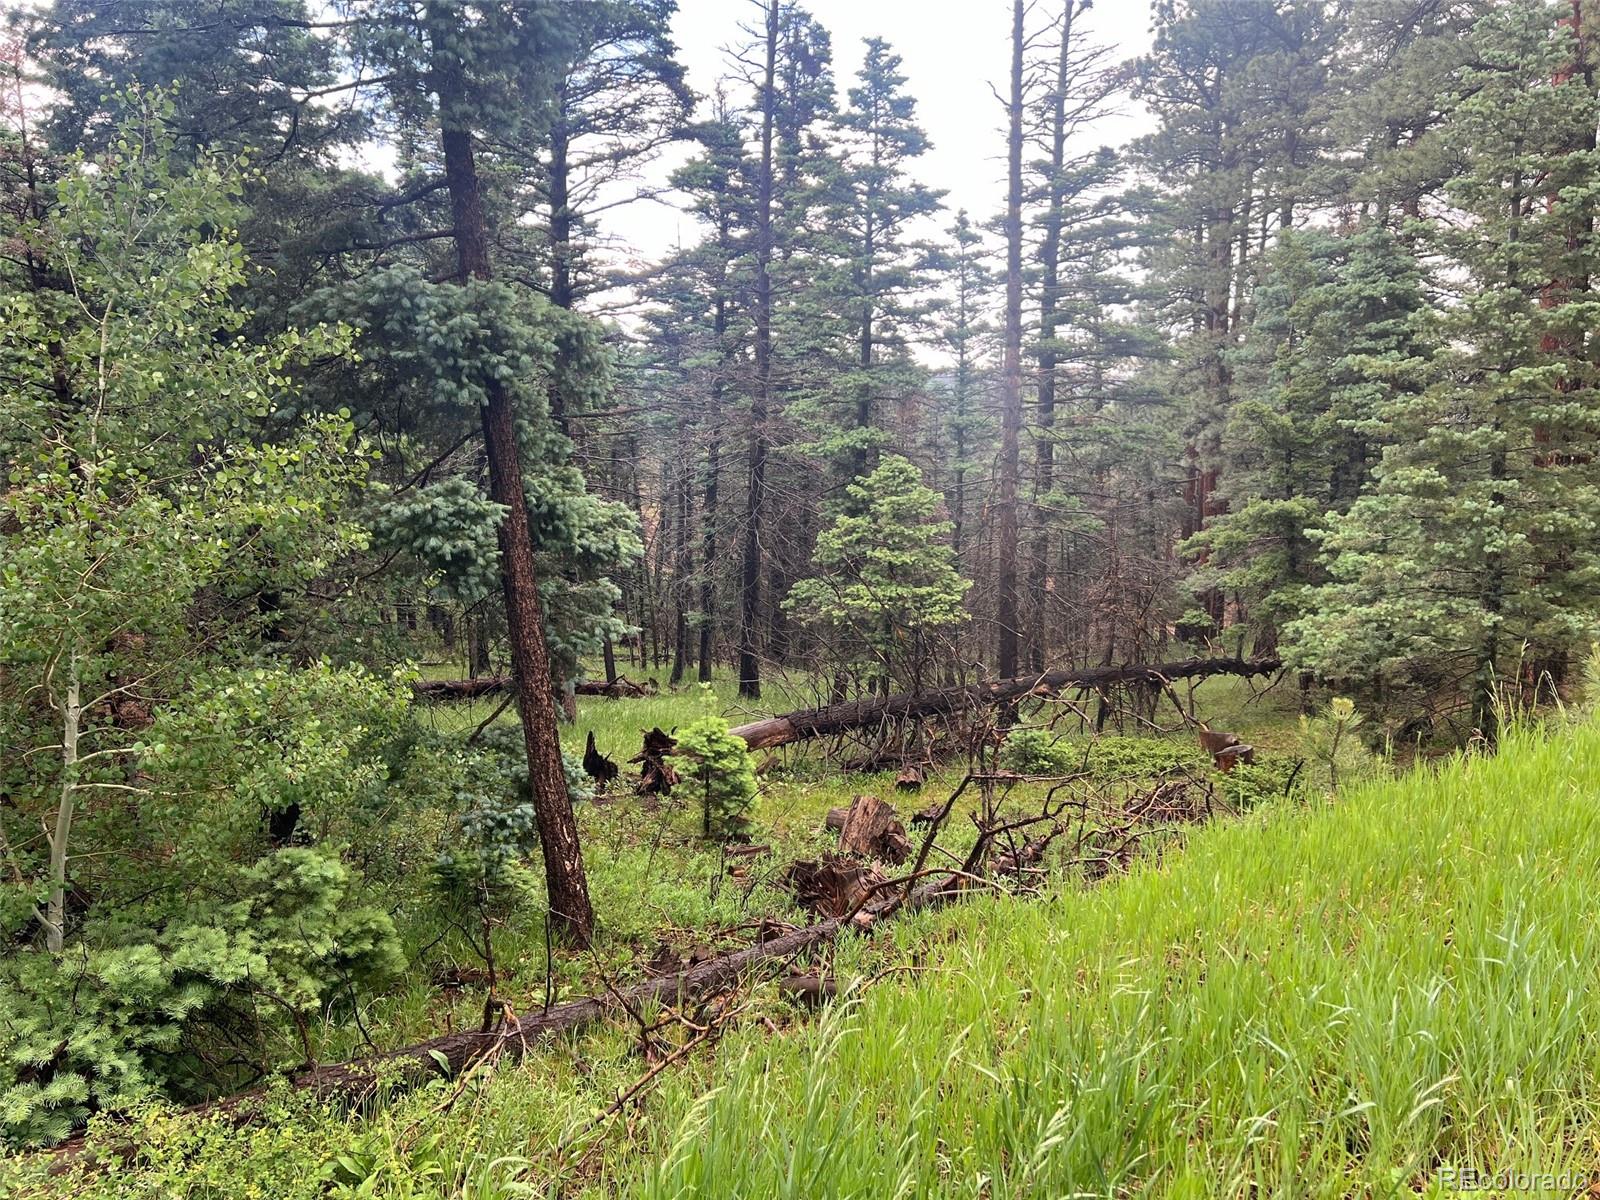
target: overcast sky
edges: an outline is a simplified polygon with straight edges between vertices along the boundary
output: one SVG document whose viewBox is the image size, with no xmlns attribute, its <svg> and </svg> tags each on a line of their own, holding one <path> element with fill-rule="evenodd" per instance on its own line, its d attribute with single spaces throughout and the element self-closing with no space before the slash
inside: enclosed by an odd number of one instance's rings
<svg viewBox="0 0 1600 1200">
<path fill-rule="evenodd" d="M 933 145 L 913 168 L 923 183 L 948 191 L 945 201 L 951 213 L 964 206 L 978 222 L 998 212 L 1003 199 L 1003 110 L 992 89 L 1004 90 L 1009 64 L 1010 3 L 1006 0 L 811 0 L 807 7 L 832 35 L 835 79 L 841 103 L 861 64 L 863 38 L 881 36 L 902 56 L 908 91 L 916 98 L 918 118 Z M 738 27 L 760 18 L 753 0 L 681 0 L 672 28 L 692 87 L 706 95 L 728 71 L 726 49 L 745 40 Z M 693 221 L 666 204 L 643 202 L 618 210 L 607 223 L 609 234 L 628 244 L 639 258 L 657 260 L 676 245 L 693 243 L 697 236 Z M 1150 44 L 1148 0 L 1099 0 L 1088 15 L 1093 37 L 1114 47 L 1118 60 L 1143 53 Z M 1115 145 L 1149 127 L 1148 117 L 1130 101 L 1122 101 L 1122 111 L 1105 121 L 1092 140 Z M 683 151 L 651 167 L 646 182 L 660 183 L 688 151 Z"/>
</svg>

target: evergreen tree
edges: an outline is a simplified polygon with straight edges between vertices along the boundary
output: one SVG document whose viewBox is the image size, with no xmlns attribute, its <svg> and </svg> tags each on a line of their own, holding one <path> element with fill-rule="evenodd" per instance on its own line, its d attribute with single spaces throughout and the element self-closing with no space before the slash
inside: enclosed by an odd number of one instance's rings
<svg viewBox="0 0 1600 1200">
<path fill-rule="evenodd" d="M 949 651 L 945 640 L 967 620 L 962 598 L 970 584 L 958 574 L 948 539 L 953 526 L 940 515 L 939 495 L 925 485 L 915 465 L 900 456 L 886 456 L 874 472 L 849 486 L 847 507 L 818 538 L 814 562 L 822 573 L 795 585 L 784 602 L 796 619 L 818 635 L 822 654 L 832 667 L 872 683 L 882 693 L 896 686 L 916 693 L 932 681 L 936 665 Z"/>
<path fill-rule="evenodd" d="M 1439 697 L 1465 696 L 1471 729 L 1494 739 L 1498 689 L 1554 679 L 1592 638 L 1600 575 L 1594 531 L 1600 524 L 1594 358 L 1588 346 L 1597 311 L 1592 299 L 1594 198 L 1600 191 L 1593 151 L 1598 105 L 1585 44 L 1557 20 L 1559 6 L 1528 3 L 1494 11 L 1473 27 L 1473 67 L 1461 74 L 1440 137 L 1465 168 L 1446 187 L 1461 217 L 1431 222 L 1418 233 L 1449 265 L 1438 281 L 1458 294 L 1426 319 L 1436 350 L 1428 364 L 1429 386 L 1394 396 L 1381 412 L 1394 437 L 1377 470 L 1377 484 L 1331 525 L 1325 539 L 1331 582 L 1316 591 L 1312 613 L 1289 627 L 1292 659 L 1327 679 L 1373 691 L 1395 706 L 1408 691 L 1431 706 Z"/>
<path fill-rule="evenodd" d="M 869 38 L 857 85 L 849 90 L 849 105 L 836 119 L 841 143 L 827 183 L 828 199 L 824 207 L 826 268 L 809 300 L 836 315 L 849 332 L 850 351 L 840 355 L 839 368 L 820 396 L 821 452 L 842 459 L 845 480 L 862 477 L 888 437 L 876 412 L 884 401 L 907 393 L 920 382 L 920 374 L 908 357 L 908 337 L 927 319 L 932 247 L 909 238 L 907 226 L 938 209 L 941 195 L 912 180 L 908 173 L 929 142 L 915 120 L 915 102 L 905 91 L 899 58 L 882 39 Z"/>
<path fill-rule="evenodd" d="M 740 346 L 748 333 L 747 308 L 740 304 L 744 246 L 740 235 L 747 227 L 752 183 L 744 151 L 745 131 L 721 91 L 713 99 L 713 115 L 695 129 L 704 151 L 673 174 L 673 185 L 689 197 L 691 211 L 706 228 L 702 240 L 682 254 L 680 285 L 667 300 L 672 326 L 691 325 L 679 334 L 696 346 L 698 398 L 693 430 L 704 457 L 700 463 L 700 576 L 698 590 L 698 632 L 697 673 L 700 682 L 710 682 L 719 612 L 717 571 L 721 563 L 721 500 L 724 471 L 723 448 L 728 439 L 726 400 L 737 369 Z"/>
<path fill-rule="evenodd" d="M 562 460 L 548 404 L 552 389 L 565 396 L 571 384 L 571 339 L 586 337 L 580 318 L 545 315 L 543 299 L 495 280 L 493 219 L 508 207 L 485 185 L 495 174 L 479 164 L 516 163 L 496 151 L 547 137 L 554 98 L 583 40 L 586 9 L 554 2 L 470 4 L 457 0 L 433 0 L 421 8 L 401 0 L 354 7 L 340 31 L 352 56 L 385 67 L 383 87 L 395 119 L 418 136 L 435 135 L 443 170 L 431 187 L 449 196 L 450 223 L 445 235 L 455 252 L 439 284 L 381 274 L 369 282 L 408 291 L 420 305 L 436 305 L 457 338 L 444 344 L 424 326 L 421 344 L 396 349 L 402 359 L 433 360 L 437 398 L 480 417 L 489 493 L 499 512 L 499 563 L 509 639 L 553 926 L 564 939 L 586 946 L 592 936 L 593 914 L 560 751 L 552 657 L 545 621 L 548 599 L 536 557 L 535 531 L 542 527 L 585 555 L 595 515 L 609 523 L 609 513 L 583 495 L 582 476 L 574 470 L 557 471 L 558 492 L 544 495 L 529 487 L 529 465 Z M 598 392 L 604 385 L 596 370 L 584 370 L 584 383 Z M 543 362 L 559 374 L 540 376 L 534 365 Z"/>
<path fill-rule="evenodd" d="M 1188 410 L 1185 497 L 1189 510 L 1182 533 L 1194 535 L 1223 507 L 1219 495 L 1221 435 L 1235 396 L 1231 359 L 1246 325 L 1251 266 L 1273 234 L 1291 228 L 1305 189 L 1307 159 L 1321 140 L 1327 105 L 1326 56 L 1343 11 L 1312 0 L 1263 5 L 1250 0 L 1164 0 L 1155 7 L 1156 27 L 1153 50 L 1140 64 L 1140 92 L 1160 120 L 1159 130 L 1139 141 L 1137 149 L 1166 197 L 1159 220 L 1171 235 L 1150 253 L 1150 266 L 1167 291 L 1166 320 L 1179 335 L 1167 387 L 1184 397 Z M 1200 594 L 1200 632 L 1220 628 L 1226 611 L 1224 594 L 1210 589 Z"/>
<path fill-rule="evenodd" d="M 1239 393 L 1222 435 L 1223 492 L 1228 508 L 1187 544 L 1188 552 L 1205 551 L 1205 563 L 1190 583 L 1201 590 L 1225 591 L 1236 598 L 1258 654 L 1273 651 L 1283 626 L 1304 613 L 1308 589 L 1325 581 L 1316 541 L 1328 518 L 1342 515 L 1368 489 L 1374 468 L 1392 435 L 1385 422 L 1400 397 L 1412 395 L 1426 383 L 1425 360 L 1429 353 L 1417 324 L 1425 303 L 1418 265 L 1394 234 L 1382 225 L 1371 224 L 1350 234 L 1290 233 L 1269 256 L 1254 292 L 1255 318 L 1234 363 Z"/>
<path fill-rule="evenodd" d="M 1042 97 L 1036 123 L 1045 158 L 1036 166 L 1038 199 L 1042 201 L 1037 342 L 1038 382 L 1034 424 L 1033 525 L 1027 577 L 1028 613 L 1027 641 L 1030 668 L 1044 670 L 1049 645 L 1047 624 L 1054 592 L 1050 530 L 1052 509 L 1057 506 L 1055 470 L 1057 396 L 1064 381 L 1060 376 L 1085 347 L 1071 334 L 1075 317 L 1100 312 L 1095 298 L 1076 295 L 1079 274 L 1096 259 L 1092 234 L 1100 216 L 1097 193 L 1104 194 L 1114 182 L 1120 166 L 1115 155 L 1103 149 L 1069 154 L 1069 147 L 1104 114 L 1106 104 L 1117 84 L 1115 73 L 1107 69 L 1105 49 L 1088 43 L 1080 20 L 1089 6 L 1084 0 L 1065 0 L 1057 30 L 1052 83 Z"/>
<path fill-rule="evenodd" d="M 793 388 L 806 360 L 808 306 L 795 300 L 812 273 L 797 252 L 806 246 L 816 197 L 815 168 L 822 154 L 814 129 L 832 110 L 831 50 L 828 35 L 803 8 L 777 0 L 762 2 L 763 23 L 751 48 L 753 104 L 750 198 L 742 237 L 748 257 L 748 293 L 753 361 L 747 380 L 749 424 L 740 583 L 738 666 L 740 696 L 759 699 L 762 652 L 777 649 L 773 626 L 782 610 L 772 601 L 783 592 L 782 578 L 767 543 L 766 529 L 782 524 L 771 514 L 770 458 L 784 393 Z"/>
<path fill-rule="evenodd" d="M 946 482 L 946 506 L 952 517 L 952 545 L 958 564 L 972 572 L 965 556 L 971 553 L 969 527 L 975 499 L 974 474 L 980 467 L 981 448 L 994 431 L 987 404 L 991 370 L 986 361 L 992 353 L 993 327 L 985 315 L 996 278 L 983 253 L 982 239 L 963 209 L 947 231 L 950 245 L 945 256 L 948 301 L 942 313 L 941 339 L 951 361 L 934 441 L 936 459 Z"/>
<path fill-rule="evenodd" d="M 1018 673 L 1020 633 L 1018 577 L 1020 441 L 1023 409 L 1022 345 L 1023 341 L 1022 257 L 1023 241 L 1023 168 L 1025 93 L 1025 6 L 1022 0 L 1014 0 L 1012 8 L 1009 84 L 1006 100 L 1007 126 L 1007 194 L 1003 225 L 1006 248 L 1004 324 L 1001 396 L 1001 436 L 998 467 L 996 585 L 996 669 L 1001 677 L 1011 677 Z"/>
</svg>

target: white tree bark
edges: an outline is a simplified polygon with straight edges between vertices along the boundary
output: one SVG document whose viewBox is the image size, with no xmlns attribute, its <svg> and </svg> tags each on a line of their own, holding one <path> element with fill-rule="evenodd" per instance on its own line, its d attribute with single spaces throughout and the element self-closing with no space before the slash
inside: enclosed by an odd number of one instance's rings
<svg viewBox="0 0 1600 1200">
<path fill-rule="evenodd" d="M 65 930 L 65 888 L 67 851 L 74 812 L 81 710 L 80 684 L 75 657 L 69 669 L 69 679 L 63 711 L 62 764 L 62 784 L 54 830 L 49 836 L 51 889 L 46 912 L 46 937 L 48 951 L 58 953 L 63 949 Z"/>
</svg>

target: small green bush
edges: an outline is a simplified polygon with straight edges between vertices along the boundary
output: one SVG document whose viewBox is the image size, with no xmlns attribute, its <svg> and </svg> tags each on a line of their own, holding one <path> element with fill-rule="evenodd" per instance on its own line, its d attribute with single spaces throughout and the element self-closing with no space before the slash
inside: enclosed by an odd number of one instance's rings
<svg viewBox="0 0 1600 1200">
<path fill-rule="evenodd" d="M 698 783 L 701 789 L 703 812 L 703 831 L 707 837 L 735 837 L 744 835 L 749 829 L 748 815 L 758 792 L 753 760 L 744 741 L 730 734 L 728 723 L 720 717 L 710 716 L 698 720 L 676 735 L 677 747 L 674 754 L 694 760 L 694 764 L 686 774 Z"/>
<path fill-rule="evenodd" d="M 1184 766 L 1205 766 L 1208 760 L 1191 739 L 1175 740 L 1141 737 L 1111 737 L 1099 738 L 1088 747 L 1087 768 L 1098 781 L 1115 781 L 1156 777 Z"/>
<path fill-rule="evenodd" d="M 1059 775 L 1071 771 L 1081 761 L 1081 752 L 1046 729 L 1036 728 L 1020 728 L 1011 731 L 1007 736 L 1002 753 L 1002 764 L 1010 770 L 1025 775 Z"/>
<path fill-rule="evenodd" d="M 1216 795 L 1234 811 L 1244 812 L 1272 799 L 1293 795 L 1304 796 L 1312 790 L 1313 784 L 1303 761 L 1283 756 L 1274 756 L 1255 763 L 1241 763 L 1228 772 L 1215 775 Z"/>
<path fill-rule="evenodd" d="M 512 903 L 524 889 L 522 866 L 539 848 L 535 810 L 521 730 L 515 725 L 489 727 L 477 746 L 461 751 L 457 760 L 452 813 L 434 865 L 434 882 L 438 894 L 453 903 L 502 905 Z M 564 750 L 562 756 L 568 795 L 574 804 L 594 799 L 594 789 L 578 757 Z"/>
<path fill-rule="evenodd" d="M 94 1112 L 121 1112 L 151 1098 L 189 1095 L 205 1056 L 198 1049 L 217 1037 L 264 1046 L 286 1020 L 296 1027 L 291 1045 L 303 1051 L 306 1022 L 342 987 L 395 976 L 405 964 L 388 914 L 351 903 L 350 875 L 340 862 L 313 850 L 292 848 L 279 851 L 237 874 L 237 899 L 219 906 L 208 918 L 153 931 L 129 931 L 122 944 L 92 948 L 79 944 L 58 956 L 39 951 L 17 953 L 0 965 L 0 1136 L 13 1145 L 47 1145 L 65 1138 Z"/>
</svg>

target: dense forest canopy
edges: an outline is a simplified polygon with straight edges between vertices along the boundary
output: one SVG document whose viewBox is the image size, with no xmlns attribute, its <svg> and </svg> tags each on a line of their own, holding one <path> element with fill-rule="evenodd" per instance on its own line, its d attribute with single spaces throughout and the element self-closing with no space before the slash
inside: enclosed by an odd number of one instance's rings
<svg viewBox="0 0 1600 1200">
<path fill-rule="evenodd" d="M 1089 0 L 1002 0 L 960 6 L 960 36 L 1008 46 L 1008 71 L 993 86 L 993 211 L 954 210 L 921 169 L 933 139 L 889 29 L 842 78 L 821 1 L 752 0 L 709 94 L 692 89 L 673 38 L 674 0 L 47 0 L 10 16 L 0 111 L 0 858 L 0 1132 L 12 1144 L 48 1144 L 148 1096 L 207 1097 L 312 1057 L 313 1026 L 401 976 L 426 922 L 446 923 L 485 955 L 494 994 L 496 916 L 535 895 L 554 942 L 586 947 L 611 914 L 591 899 L 574 805 L 592 794 L 569 724 L 583 686 L 652 679 L 669 690 L 731 673 L 746 711 L 921 695 L 981 682 L 1197 659 L 1279 661 L 1307 713 L 1348 696 L 1375 744 L 1494 744 L 1507 700 L 1536 705 L 1563 694 L 1600 631 L 1599 269 L 1600 5 L 1590 0 L 1154 0 L 1149 52 L 1131 61 L 1097 38 Z M 742 833 L 757 782 L 747 750 L 714 712 L 690 727 L 706 835 Z M 419 719 L 412 684 L 433 677 L 516 682 L 496 714 L 458 730 Z M 643 179 L 687 232 L 644 269 L 614 253 Z M 1133 106 L 1149 132 L 1106 145 L 1107 121 Z"/>
</svg>

